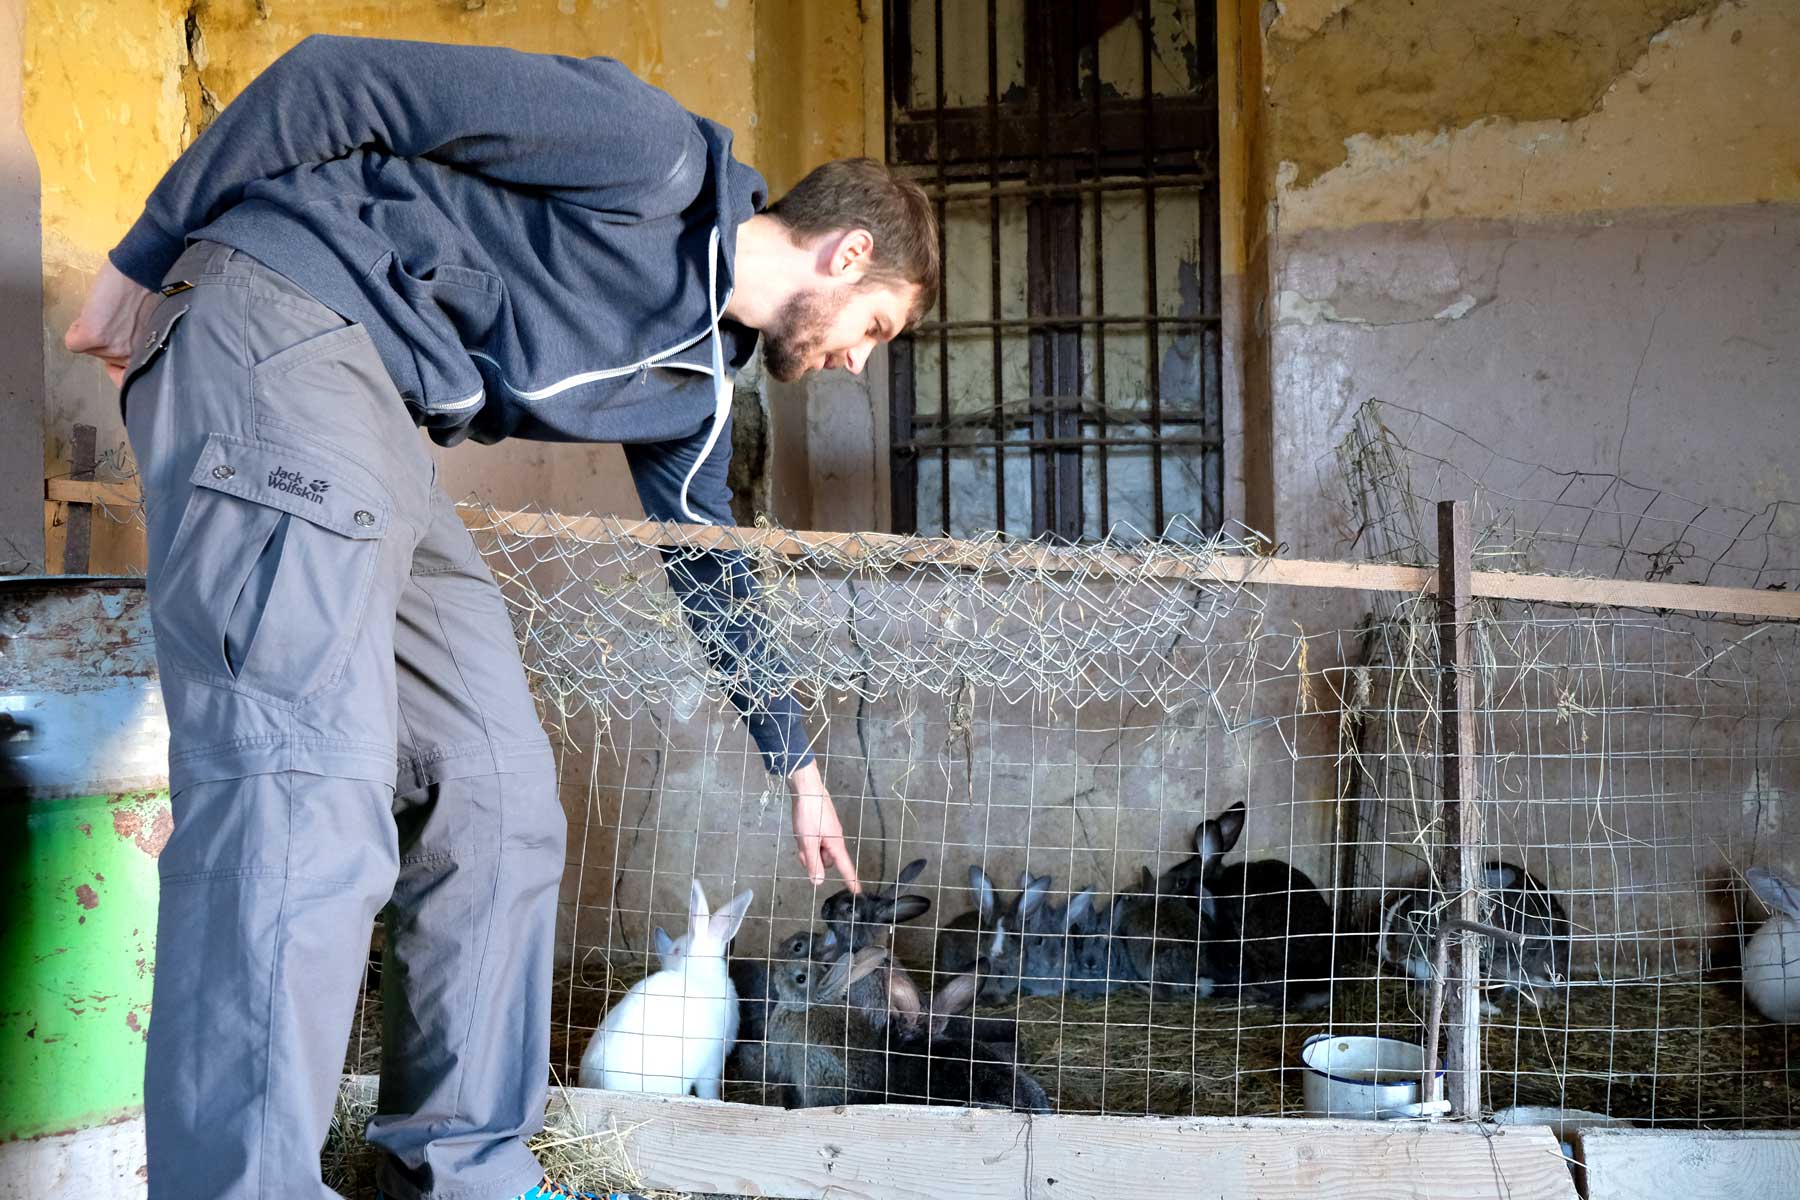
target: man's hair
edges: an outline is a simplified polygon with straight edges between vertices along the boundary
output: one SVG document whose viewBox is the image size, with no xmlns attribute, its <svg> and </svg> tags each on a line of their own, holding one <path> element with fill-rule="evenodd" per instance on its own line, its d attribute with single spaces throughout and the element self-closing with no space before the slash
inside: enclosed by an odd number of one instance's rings
<svg viewBox="0 0 1800 1200">
<path fill-rule="evenodd" d="M 886 165 L 867 157 L 834 160 L 815 168 L 781 198 L 768 206 L 765 213 L 779 220 L 795 241 L 810 241 L 824 235 L 864 228 L 873 237 L 873 249 L 864 284 L 915 284 L 921 290 L 909 316 L 910 324 L 935 306 L 939 283 L 938 229 L 931 200 L 918 185 L 895 175 Z"/>
</svg>

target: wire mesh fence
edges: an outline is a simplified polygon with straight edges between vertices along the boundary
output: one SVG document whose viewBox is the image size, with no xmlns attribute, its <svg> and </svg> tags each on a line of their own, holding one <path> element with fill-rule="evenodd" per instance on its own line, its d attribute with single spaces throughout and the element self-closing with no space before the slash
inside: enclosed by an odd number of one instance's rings
<svg viewBox="0 0 1800 1200">
<path fill-rule="evenodd" d="M 1423 1043 L 1431 940 L 1442 914 L 1437 615 L 1433 596 L 1312 591 L 1275 605 L 1236 568 L 1260 543 L 1250 535 L 1081 546 L 630 527 L 616 521 L 486 513 L 470 521 L 514 610 L 527 667 L 559 736 L 571 830 L 551 1071 L 570 1084 L 608 1008 L 659 964 L 656 928 L 682 934 L 695 878 L 715 905 L 747 888 L 755 898 L 730 950 L 739 984 L 758 979 L 770 1003 L 750 1011 L 726 1071 L 725 1098 L 771 1103 L 889 1100 L 1122 1114 L 1293 1115 L 1305 1110 L 1301 1048 L 1321 1032 Z M 1800 758 L 1792 714 L 1797 625 L 1739 617 L 1482 600 L 1474 611 L 1482 916 L 1525 940 L 1484 951 L 1483 1109 L 1547 1105 L 1651 1124 L 1789 1126 L 1797 1093 L 1790 1029 L 1741 986 L 1742 945 L 1770 911 L 1744 884 L 1750 867 L 1783 868 L 1796 857 L 1794 820 L 1783 821 Z M 1557 475 L 1496 455 L 1415 412 L 1365 408 L 1339 461 L 1362 556 L 1430 563 L 1424 496 L 1473 496 L 1478 565 L 1762 587 L 1787 584 L 1795 558 L 1780 505 L 1749 515 L 1598 477 Z M 798 694 L 867 886 L 914 900 L 829 925 L 791 850 L 787 805 L 723 695 Z M 695 633 L 667 579 L 686 571 L 712 579 L 713 629 L 749 630 L 750 656 Z M 379 1041 L 368 1018 L 356 1063 L 373 1068 Z M 869 973 L 832 992 L 828 972 L 838 962 Z"/>
</svg>

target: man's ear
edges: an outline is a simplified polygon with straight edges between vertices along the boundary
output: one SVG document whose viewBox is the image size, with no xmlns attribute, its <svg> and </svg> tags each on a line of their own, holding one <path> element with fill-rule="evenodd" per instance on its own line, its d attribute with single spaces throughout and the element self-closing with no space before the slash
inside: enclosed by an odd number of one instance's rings
<svg viewBox="0 0 1800 1200">
<path fill-rule="evenodd" d="M 867 271 L 873 249 L 873 236 L 868 230 L 857 228 L 826 238 L 822 267 L 825 273 L 834 280 L 853 283 L 860 281 Z"/>
</svg>

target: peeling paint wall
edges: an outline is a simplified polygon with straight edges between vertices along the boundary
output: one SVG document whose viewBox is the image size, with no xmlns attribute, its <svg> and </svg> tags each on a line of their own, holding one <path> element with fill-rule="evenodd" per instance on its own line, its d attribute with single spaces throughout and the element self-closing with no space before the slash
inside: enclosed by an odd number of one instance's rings
<svg viewBox="0 0 1800 1200">
<path fill-rule="evenodd" d="M 1754 327 L 1791 343 L 1800 311 L 1779 261 L 1790 252 L 1800 194 L 1800 114 L 1791 86 L 1800 73 L 1800 8 L 1780 0 L 1620 0 L 1570 7 L 1511 0 L 1480 6 L 1416 6 L 1400 0 L 1293 0 L 1272 7 L 1264 39 L 1270 263 L 1259 279 L 1272 337 L 1273 485 L 1279 537 L 1310 553 L 1332 553 L 1333 537 L 1317 516 L 1316 462 L 1341 432 L 1348 407 L 1370 396 L 1432 408 L 1447 421 L 1483 423 L 1517 388 L 1473 385 L 1471 365 L 1532 359 L 1537 393 L 1518 400 L 1556 413 L 1575 408 L 1575 425 L 1610 426 L 1625 420 L 1633 378 L 1592 378 L 1614 345 L 1633 372 L 1643 352 L 1661 361 L 1644 316 L 1661 313 L 1658 336 L 1683 344 L 1674 372 L 1697 388 L 1670 396 L 1670 418 L 1680 423 L 1683 403 L 1742 414 L 1739 424 L 1714 425 L 1721 444 L 1779 414 L 1794 395 L 1762 353 L 1730 333 Z M 1654 445 L 1607 437 L 1547 440 L 1539 449 L 1573 467 L 1621 467 L 1702 499 L 1731 500 L 1744 481 L 1718 461 L 1659 458 Z M 1676 275 L 1646 265 L 1685 238 L 1713 248 Z M 1600 247 L 1637 246 L 1626 258 Z M 1589 302 L 1570 312 L 1572 293 Z"/>
</svg>

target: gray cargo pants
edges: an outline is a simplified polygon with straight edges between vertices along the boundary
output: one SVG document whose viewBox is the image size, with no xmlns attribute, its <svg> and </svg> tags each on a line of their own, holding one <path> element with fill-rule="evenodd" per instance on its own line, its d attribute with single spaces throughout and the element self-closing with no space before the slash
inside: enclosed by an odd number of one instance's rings
<svg viewBox="0 0 1800 1200">
<path fill-rule="evenodd" d="M 387 905 L 381 1100 L 367 1137 L 384 1152 L 380 1183 L 387 1196 L 498 1200 L 527 1190 L 542 1174 L 523 1141 L 540 1127 L 546 1090 L 552 939 L 566 834 L 548 744 L 529 695 L 503 598 L 435 477 L 433 462 L 365 333 L 243 253 L 201 242 L 168 275 L 196 286 L 161 303 L 126 375 L 127 430 L 141 473 L 148 522 L 148 584 L 169 726 L 174 832 L 160 858 L 161 902 L 146 1081 L 149 1193 L 153 1200 L 325 1198 L 318 1167 L 377 911 Z"/>
</svg>

